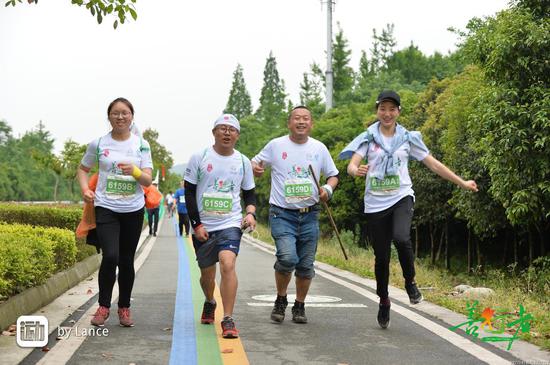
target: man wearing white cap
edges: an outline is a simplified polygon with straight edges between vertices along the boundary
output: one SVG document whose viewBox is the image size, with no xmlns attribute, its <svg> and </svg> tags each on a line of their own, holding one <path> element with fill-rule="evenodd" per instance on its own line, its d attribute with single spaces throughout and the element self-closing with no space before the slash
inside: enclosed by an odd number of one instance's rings
<svg viewBox="0 0 550 365">
<path fill-rule="evenodd" d="M 242 229 L 247 228 L 254 229 L 256 224 L 256 206 L 254 190 L 255 186 L 250 160 L 234 148 L 240 134 L 240 123 L 232 114 L 224 114 L 215 121 L 212 131 L 215 140 L 214 145 L 195 154 L 191 157 L 187 166 L 184 179 L 185 197 L 189 216 L 194 232 L 192 239 L 201 273 L 200 283 L 205 296 L 201 320 L 202 324 L 213 324 L 216 305 L 214 297 L 216 262 L 220 263 L 221 282 L 220 289 L 223 304 L 224 316 L 221 325 L 223 338 L 235 338 L 239 336 L 232 316 L 238 284 L 235 268 L 236 258 L 239 251 Z M 241 203 L 241 189 L 246 212 L 243 218 Z"/>
</svg>

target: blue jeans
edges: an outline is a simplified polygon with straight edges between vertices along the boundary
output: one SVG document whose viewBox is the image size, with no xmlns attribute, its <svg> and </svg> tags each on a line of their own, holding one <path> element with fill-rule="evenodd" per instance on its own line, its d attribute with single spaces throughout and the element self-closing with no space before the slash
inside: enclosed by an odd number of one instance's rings
<svg viewBox="0 0 550 365">
<path fill-rule="evenodd" d="M 209 237 L 207 241 L 201 242 L 192 234 L 192 239 L 196 254 L 198 264 L 201 269 L 214 265 L 219 261 L 219 252 L 223 250 L 228 250 L 233 252 L 238 256 L 242 233 L 240 228 L 232 227 L 208 233 Z"/>
<path fill-rule="evenodd" d="M 278 272 L 285 273 L 290 273 L 295 270 L 295 276 L 311 279 L 315 275 L 313 263 L 314 263 L 319 235 L 319 225 L 318 223 L 319 213 L 318 209 L 305 213 L 287 210 L 272 205 L 270 208 L 269 219 L 271 229 L 271 233 L 276 245 L 276 254 L 277 260 L 273 268 Z"/>
</svg>

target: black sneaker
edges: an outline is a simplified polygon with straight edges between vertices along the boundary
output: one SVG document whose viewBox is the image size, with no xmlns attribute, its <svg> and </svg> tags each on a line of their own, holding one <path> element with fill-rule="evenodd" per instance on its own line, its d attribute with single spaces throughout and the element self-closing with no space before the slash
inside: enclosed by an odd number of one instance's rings
<svg viewBox="0 0 550 365">
<path fill-rule="evenodd" d="M 211 324 L 214 322 L 215 318 L 216 303 L 211 303 L 207 301 L 205 301 L 203 307 L 203 309 L 201 317 L 201 323 L 204 324 Z"/>
<path fill-rule="evenodd" d="M 416 284 L 417 283 L 412 283 L 410 284 L 406 284 L 405 287 L 410 300 L 411 305 L 412 304 L 416 304 L 420 303 L 423 299 L 423 297 Z"/>
<path fill-rule="evenodd" d="M 300 303 L 297 300 L 292 308 L 292 321 L 296 323 L 307 323 L 307 318 L 305 314 L 305 308 L 304 303 Z"/>
<path fill-rule="evenodd" d="M 378 324 L 379 324 L 381 328 L 386 329 L 390 326 L 390 309 L 391 305 L 385 305 L 379 304 L 379 309 L 377 317 Z"/>
<path fill-rule="evenodd" d="M 273 311 L 272 309 L 271 316 L 271 320 L 272 320 L 279 323 L 283 321 L 285 316 L 285 311 L 288 304 L 287 297 L 285 296 L 281 296 L 277 295 L 277 298 L 274 304 Z"/>
</svg>

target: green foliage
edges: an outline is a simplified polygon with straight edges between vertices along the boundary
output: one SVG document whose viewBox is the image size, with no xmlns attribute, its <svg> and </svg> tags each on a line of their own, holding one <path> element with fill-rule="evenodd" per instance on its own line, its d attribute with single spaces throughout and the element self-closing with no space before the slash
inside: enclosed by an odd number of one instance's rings
<svg viewBox="0 0 550 365">
<path fill-rule="evenodd" d="M 82 0 L 71 0 L 71 4 L 79 6 L 89 10 L 92 16 L 96 17 L 98 23 L 101 24 L 104 17 L 112 15 L 118 19 L 114 21 L 113 26 L 116 29 L 119 23 L 124 24 L 127 18 L 130 16 L 135 20 L 137 19 L 137 13 L 134 5 L 138 0 L 90 0 L 86 1 Z M 6 7 L 10 5 L 14 6 L 18 3 L 22 3 L 22 0 L 8 0 L 5 4 Z M 39 0 L 26 0 L 30 3 L 37 3 Z"/>
<path fill-rule="evenodd" d="M 164 192 L 175 188 L 174 183 L 175 178 L 172 178 L 168 184 L 166 180 L 162 180 L 162 168 L 164 167 L 165 174 L 169 174 L 169 170 L 173 165 L 172 153 L 166 149 L 166 147 L 158 142 L 159 134 L 155 129 L 148 128 L 143 133 L 143 138 L 149 143 L 153 160 L 153 173 L 152 177 L 154 180 L 158 171 L 159 175 L 159 190 Z M 176 184 L 177 187 L 180 184 Z"/>
<path fill-rule="evenodd" d="M 49 206 L 41 205 L 26 205 L 18 204 L 0 203 L 0 222 L 13 224 L 17 223 L 38 226 L 63 228 L 74 232 L 80 221 L 82 214 L 82 208 L 78 207 Z"/>
<path fill-rule="evenodd" d="M 344 37 L 343 30 L 339 29 L 338 33 L 336 34 L 335 41 L 333 45 L 333 58 L 332 62 L 333 74 L 333 89 L 334 105 L 336 106 L 345 104 L 350 100 L 350 96 L 354 82 L 354 71 L 349 65 L 351 58 L 351 51 L 349 47 L 347 39 Z"/>
<path fill-rule="evenodd" d="M 73 231 L 56 228 L 34 227 L 27 225 L 0 223 L 0 297 L 12 295 L 30 287 L 42 284 L 52 274 L 72 266 L 75 262 L 77 249 Z"/>
<path fill-rule="evenodd" d="M 255 114 L 257 118 L 260 122 L 273 128 L 282 128 L 285 122 L 286 97 L 284 81 L 279 76 L 276 59 L 271 51 L 265 63 L 263 85 L 261 90 L 260 105 Z"/>
<path fill-rule="evenodd" d="M 244 79 L 242 66 L 238 64 L 236 69 L 233 74 L 233 81 L 228 101 L 224 111 L 224 113 L 230 113 L 236 116 L 240 120 L 243 118 L 252 114 L 252 108 L 251 99 L 249 94 L 246 88 L 246 84 Z"/>
<path fill-rule="evenodd" d="M 303 79 L 300 85 L 300 104 L 308 107 L 311 111 L 314 120 L 320 117 L 325 112 L 325 106 L 323 102 L 322 89 L 323 82 L 322 73 L 319 66 L 315 63 L 311 65 L 311 71 L 303 73 Z"/>
</svg>

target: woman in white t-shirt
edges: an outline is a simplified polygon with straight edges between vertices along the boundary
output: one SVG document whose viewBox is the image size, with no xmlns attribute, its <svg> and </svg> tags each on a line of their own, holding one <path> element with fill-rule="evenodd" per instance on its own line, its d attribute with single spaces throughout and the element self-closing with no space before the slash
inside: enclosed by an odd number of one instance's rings
<svg viewBox="0 0 550 365">
<path fill-rule="evenodd" d="M 99 306 L 91 321 L 92 325 L 103 326 L 109 315 L 113 287 L 116 280 L 116 271 L 117 265 L 119 270 L 118 278 L 119 290 L 118 313 L 120 325 L 128 327 L 134 326 L 130 314 L 130 298 L 135 276 L 133 262 L 142 227 L 144 216 L 144 193 L 142 187 L 151 185 L 152 161 L 149 144 L 139 136 L 130 132 L 134 114 L 134 108 L 126 98 L 116 98 L 108 107 L 107 113 L 112 129 L 109 133 L 95 140 L 90 143 L 78 169 L 77 174 L 84 201 L 94 203 L 96 219 L 96 227 L 99 245 L 102 251 L 102 260 L 99 272 Z M 94 165 L 99 167 L 99 176 L 96 190 L 92 191 L 88 186 L 88 173 Z"/>
<path fill-rule="evenodd" d="M 431 170 L 443 178 L 456 184 L 466 190 L 477 191 L 477 186 L 474 180 L 465 181 L 436 159 L 430 155 L 418 132 L 409 132 L 397 123 L 397 119 L 400 114 L 400 97 L 395 91 L 383 91 L 379 95 L 376 102 L 377 121 L 364 132 L 353 140 L 340 154 L 340 158 L 352 158 L 347 169 L 349 176 L 367 178 L 364 200 L 368 231 L 375 252 L 375 273 L 377 284 L 377 293 L 380 298 L 378 322 L 382 328 L 388 328 L 390 321 L 390 302 L 388 292 L 389 268 L 392 239 L 396 246 L 405 281 L 405 285 L 411 304 L 418 304 L 423 298 L 415 282 L 414 254 L 410 237 L 410 231 L 413 214 L 414 194 L 408 170 L 408 159 L 420 160 Z M 367 160 L 369 164 L 362 164 L 363 159 Z"/>
</svg>

